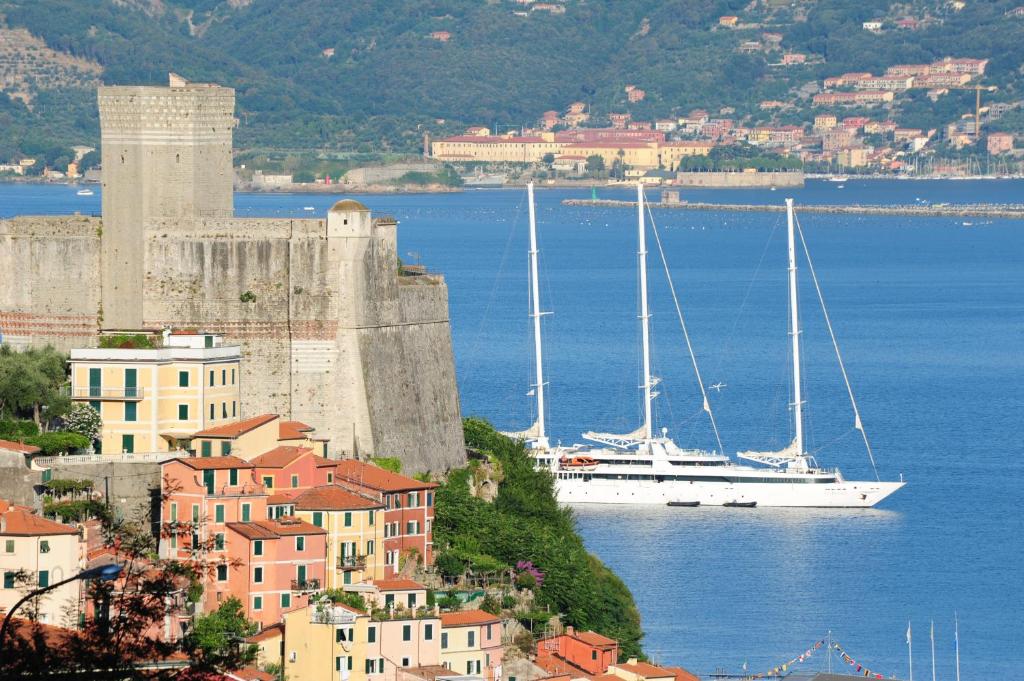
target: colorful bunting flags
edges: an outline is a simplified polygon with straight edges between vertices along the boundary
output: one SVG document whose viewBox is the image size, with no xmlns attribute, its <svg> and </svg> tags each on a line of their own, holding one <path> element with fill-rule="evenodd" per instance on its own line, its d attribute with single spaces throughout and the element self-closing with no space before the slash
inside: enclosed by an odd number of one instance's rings
<svg viewBox="0 0 1024 681">
<path fill-rule="evenodd" d="M 769 677 L 777 677 L 788 671 L 794 664 L 801 663 L 810 658 L 813 653 L 825 645 L 825 640 L 820 640 L 804 652 L 785 663 L 779 665 L 766 672 L 759 673 L 745 677 L 749 679 L 759 679 Z"/>
<path fill-rule="evenodd" d="M 875 672 L 860 664 L 845 651 L 839 643 L 833 641 L 831 645 L 837 652 L 840 656 L 841 660 L 851 666 L 855 667 L 855 670 L 858 674 L 862 674 L 865 678 L 884 679 L 883 675 Z"/>
</svg>

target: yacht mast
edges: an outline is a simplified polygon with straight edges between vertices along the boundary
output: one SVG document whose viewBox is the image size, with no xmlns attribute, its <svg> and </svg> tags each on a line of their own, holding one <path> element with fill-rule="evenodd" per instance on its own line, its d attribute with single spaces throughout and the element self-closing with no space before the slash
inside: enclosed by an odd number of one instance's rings
<svg viewBox="0 0 1024 681">
<path fill-rule="evenodd" d="M 638 252 L 640 281 L 640 315 L 642 327 L 643 366 L 644 416 L 643 436 L 645 440 L 649 440 L 653 437 L 652 430 L 652 379 L 650 369 L 650 353 L 649 320 L 647 276 L 647 256 L 644 211 L 644 196 L 642 183 L 637 183 L 638 207 L 638 240 L 639 248 Z"/>
<path fill-rule="evenodd" d="M 803 431 L 800 354 L 797 275 L 793 205 L 793 198 L 786 198 L 789 275 L 790 321 L 792 344 L 793 382 L 793 403 L 794 411 L 796 455 L 802 463 L 805 452 Z"/>
<path fill-rule="evenodd" d="M 541 326 L 541 317 L 544 313 L 540 311 L 538 272 L 538 255 L 533 182 L 527 184 L 529 209 L 530 267 L 530 278 L 532 305 L 531 315 L 533 322 L 535 356 L 536 382 L 534 386 L 537 405 L 537 431 L 534 441 L 535 447 L 541 449 L 549 449 L 549 443 L 546 435 L 545 420 L 544 392 L 545 386 L 543 375 Z"/>
</svg>

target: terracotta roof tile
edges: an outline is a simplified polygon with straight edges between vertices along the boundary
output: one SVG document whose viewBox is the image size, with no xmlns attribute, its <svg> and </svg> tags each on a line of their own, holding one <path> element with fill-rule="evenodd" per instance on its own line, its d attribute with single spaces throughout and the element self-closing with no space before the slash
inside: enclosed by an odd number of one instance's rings
<svg viewBox="0 0 1024 681">
<path fill-rule="evenodd" d="M 9 507 L 0 514 L 0 536 L 31 536 L 67 535 L 79 534 L 77 528 L 50 520 L 37 515 L 24 508 L 18 507 Z"/>
<path fill-rule="evenodd" d="M 577 639 L 595 647 L 612 646 L 617 646 L 618 642 L 613 639 L 604 636 L 592 631 L 585 631 L 583 632 L 576 632 L 574 635 Z"/>
<path fill-rule="evenodd" d="M 248 522 L 237 522 L 227 523 L 227 527 L 249 539 L 277 539 L 284 536 L 307 535 L 321 535 L 326 534 L 326 530 L 299 519 L 290 517 L 271 520 L 264 520 Z"/>
<path fill-rule="evenodd" d="M 318 455 L 314 455 L 313 458 L 314 458 L 315 466 L 319 468 L 331 467 L 332 468 L 337 466 L 338 461 L 336 460 L 326 458 Z"/>
<path fill-rule="evenodd" d="M 442 627 L 455 627 L 462 626 L 477 625 L 500 622 L 500 619 L 496 616 L 481 610 L 468 610 L 449 613 L 441 613 L 440 617 L 441 621 Z"/>
<path fill-rule="evenodd" d="M 281 622 L 277 622 L 266 627 L 257 633 L 245 639 L 245 643 L 256 643 L 279 636 L 283 636 L 284 632 L 284 624 Z"/>
<path fill-rule="evenodd" d="M 160 463 L 163 465 L 179 462 L 196 470 L 245 469 L 250 469 L 255 467 L 251 463 L 232 455 L 227 456 L 207 457 L 182 457 L 170 459 Z"/>
<path fill-rule="evenodd" d="M 425 590 L 426 586 L 413 580 L 396 578 L 397 579 L 390 579 L 374 580 L 373 583 L 380 591 L 395 591 L 418 590 Z"/>
<path fill-rule="evenodd" d="M 666 667 L 665 669 L 675 674 L 676 681 L 700 681 L 698 676 L 681 667 Z"/>
<path fill-rule="evenodd" d="M 279 446 L 252 459 L 251 462 L 254 466 L 264 468 L 284 468 L 298 459 L 305 454 L 312 454 L 313 450 L 308 448 L 293 446 Z"/>
<path fill-rule="evenodd" d="M 675 672 L 667 668 L 657 666 L 644 662 L 638 662 L 634 664 L 628 663 L 615 664 L 614 667 L 648 678 L 660 678 L 675 677 Z"/>
<path fill-rule="evenodd" d="M 390 472 L 372 464 L 351 459 L 345 459 L 337 461 L 336 477 L 350 482 L 386 492 L 427 489 L 438 487 L 436 483 L 419 481 L 399 474 Z"/>
<path fill-rule="evenodd" d="M 200 431 L 194 434 L 193 437 L 233 438 L 246 433 L 256 428 L 271 422 L 279 418 L 279 415 L 273 414 L 265 414 L 247 419 L 215 427 Z"/>
<path fill-rule="evenodd" d="M 298 421 L 281 421 L 279 424 L 279 440 L 307 439 L 315 429 L 313 427 Z"/>
<path fill-rule="evenodd" d="M 302 492 L 298 490 L 289 489 L 276 492 L 268 497 L 267 501 L 268 505 L 274 505 L 287 504 L 293 502 L 296 497 Z"/>
<path fill-rule="evenodd" d="M 41 449 L 35 446 L 25 444 L 18 442 L 0 439 L 0 450 L 4 450 L 26 454 L 32 454 L 39 453 Z"/>
<path fill-rule="evenodd" d="M 303 510 L 340 510 L 373 509 L 382 508 L 383 504 L 352 492 L 337 485 L 326 485 L 307 490 L 298 496 L 295 500 L 296 509 Z"/>
</svg>

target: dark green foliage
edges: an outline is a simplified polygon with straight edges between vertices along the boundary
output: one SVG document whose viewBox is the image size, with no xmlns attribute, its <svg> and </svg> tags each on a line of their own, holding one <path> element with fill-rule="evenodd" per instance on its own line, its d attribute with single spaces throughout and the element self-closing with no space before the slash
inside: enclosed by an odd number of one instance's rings
<svg viewBox="0 0 1024 681">
<path fill-rule="evenodd" d="M 496 615 L 500 614 L 502 609 L 501 603 L 497 598 L 490 594 L 487 594 L 484 598 L 480 606 L 480 609 L 486 612 Z"/>
<path fill-rule="evenodd" d="M 150 349 L 155 347 L 152 338 L 144 334 L 117 334 L 101 336 L 99 340 L 99 347 L 104 348 L 139 348 Z"/>
<path fill-rule="evenodd" d="M 240 662 L 242 666 L 255 660 L 257 647 L 244 644 L 244 639 L 254 634 L 258 629 L 257 625 L 246 619 L 243 605 L 236 597 L 230 597 L 214 612 L 198 617 L 184 641 L 184 646 L 200 667 L 208 669 L 238 668 L 226 663 L 236 664 Z"/>
<path fill-rule="evenodd" d="M 749 3 L 744 0 L 592 0 L 568 3 L 565 16 L 535 12 L 528 18 L 513 15 L 514 3 L 459 0 L 324 3 L 320 0 L 251 3 L 236 7 L 225 0 L 170 0 L 154 5 L 103 0 L 73 3 L 62 0 L 0 0 L 0 11 L 9 26 L 27 28 L 53 48 L 101 63 L 106 84 L 164 84 L 169 70 L 193 80 L 221 83 L 236 88 L 240 124 L 235 134 L 239 147 L 416 152 L 426 131 L 435 136 L 461 131 L 467 124 L 486 124 L 503 130 L 533 122 L 547 109 L 562 110 L 575 99 L 588 104 L 595 123 L 614 111 L 629 111 L 636 120 L 649 120 L 702 107 L 714 113 L 722 106 L 735 106 L 738 115 L 757 114 L 760 100 L 786 98 L 802 84 L 847 71 L 881 71 L 890 64 L 926 62 L 948 55 L 991 58 L 987 80 L 1001 87 L 996 99 L 1020 99 L 1023 83 L 1024 22 L 1004 16 L 1019 0 L 972 2 L 956 13 L 945 2 L 909 1 L 898 11 L 888 0 Z M 67 160 L 70 144 L 99 142 L 94 91 L 72 88 L 38 92 L 31 108 L 0 94 L 0 155 L 37 154 L 51 164 Z M 782 49 L 824 58 L 824 62 L 789 68 L 771 67 L 781 52 L 742 54 L 736 48 L 744 40 L 760 40 L 764 29 L 784 34 Z M 861 29 L 863 20 L 927 14 L 941 20 L 914 31 L 889 30 L 879 36 Z M 758 29 L 722 30 L 716 24 L 721 14 L 738 14 Z M 623 87 L 633 82 L 647 91 L 642 102 L 627 103 Z M 435 29 L 451 31 L 453 38 L 445 44 L 428 38 Z M 336 50 L 332 58 L 321 55 L 327 47 Z"/>
<path fill-rule="evenodd" d="M 397 457 L 375 457 L 370 459 L 374 465 L 391 472 L 399 474 L 401 473 L 402 465 L 401 459 Z"/>
<path fill-rule="evenodd" d="M 544 574 L 543 584 L 536 590 L 536 608 L 563 613 L 565 622 L 581 629 L 591 629 L 619 640 L 624 657 L 640 655 L 641 632 L 638 612 L 627 588 L 613 573 L 587 552 L 575 530 L 572 513 L 556 504 L 550 473 L 535 470 L 523 445 L 497 433 L 486 421 L 470 418 L 463 423 L 467 447 L 499 461 L 504 475 L 495 502 L 491 504 L 470 495 L 466 470 L 451 474 L 447 483 L 438 490 L 434 531 L 435 543 L 439 548 L 473 546 L 477 551 L 510 565 L 529 560 Z"/>
<path fill-rule="evenodd" d="M 455 187 L 462 186 L 463 182 L 462 178 L 451 167 L 446 167 L 436 172 L 411 171 L 406 173 L 395 181 L 395 184 L 403 185 L 407 184 L 418 185 L 439 185 L 451 187 Z"/>
<path fill-rule="evenodd" d="M 80 522 L 92 518 L 102 517 L 107 511 L 106 507 L 100 500 L 88 499 L 54 500 L 49 497 L 45 497 L 43 503 L 43 514 L 50 517 L 54 517 L 60 522 L 68 523 L 76 521 Z"/>
<path fill-rule="evenodd" d="M 29 417 L 43 429 L 66 412 L 70 406 L 70 400 L 63 390 L 67 379 L 67 356 L 51 347 L 31 348 L 20 352 L 13 350 L 6 344 L 0 347 L 0 416 Z"/>
<path fill-rule="evenodd" d="M 362 595 L 356 592 L 350 592 L 339 589 L 329 589 L 323 592 L 332 602 L 348 606 L 364 612 L 369 612 L 365 600 Z"/>
<path fill-rule="evenodd" d="M 65 432 L 48 432 L 32 437 L 24 438 L 24 443 L 39 447 L 44 455 L 50 456 L 67 454 L 73 451 L 85 449 L 89 447 L 91 440 L 87 437 L 77 433 Z"/>
<path fill-rule="evenodd" d="M 460 610 L 462 606 L 462 602 L 455 593 L 454 591 L 450 591 L 436 601 L 437 606 L 444 611 L 456 611 Z"/>
<path fill-rule="evenodd" d="M 312 172 L 304 170 L 294 173 L 292 179 L 293 183 L 308 184 L 316 183 L 316 178 Z"/>
<path fill-rule="evenodd" d="M 37 424 L 32 421 L 26 420 L 15 420 L 5 419 L 0 421 L 0 439 L 5 439 L 19 441 L 26 437 L 34 436 L 39 434 L 39 428 Z"/>
<path fill-rule="evenodd" d="M 740 145 L 714 148 L 708 155 L 688 156 L 681 159 L 677 170 L 686 171 L 730 171 L 746 169 L 755 169 L 761 171 L 795 170 L 801 168 L 802 164 L 799 159 L 783 156 L 762 150 L 754 146 L 744 144 Z"/>
</svg>

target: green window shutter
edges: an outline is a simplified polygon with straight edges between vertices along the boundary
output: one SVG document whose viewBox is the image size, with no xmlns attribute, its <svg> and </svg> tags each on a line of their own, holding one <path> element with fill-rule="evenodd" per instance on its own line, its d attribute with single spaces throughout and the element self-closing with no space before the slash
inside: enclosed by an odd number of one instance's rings
<svg viewBox="0 0 1024 681">
<path fill-rule="evenodd" d="M 347 585 L 352 583 L 351 579 L 352 572 L 350 571 L 345 571 L 343 577 L 343 583 Z"/>
<path fill-rule="evenodd" d="M 293 474 L 291 477 L 291 487 L 296 489 L 299 485 L 299 476 Z"/>
<path fill-rule="evenodd" d="M 135 397 L 138 395 L 137 382 L 137 369 L 131 368 L 127 368 L 125 371 L 125 397 Z"/>
<path fill-rule="evenodd" d="M 255 596 L 253 600 L 253 609 L 258 611 L 262 610 L 262 606 L 263 600 L 261 596 Z"/>
<path fill-rule="evenodd" d="M 232 368 L 231 373 L 231 384 L 234 385 L 236 381 L 236 369 Z"/>
<path fill-rule="evenodd" d="M 256 567 L 254 570 L 254 583 L 263 583 L 263 567 Z"/>
<path fill-rule="evenodd" d="M 352 527 L 352 512 L 345 512 L 344 517 L 344 527 Z"/>
<path fill-rule="evenodd" d="M 230 441 L 221 441 L 221 455 L 224 456 L 230 455 L 232 446 Z"/>
<path fill-rule="evenodd" d="M 242 504 L 241 513 L 242 518 L 242 522 L 250 522 L 250 512 L 251 508 L 250 504 L 246 503 Z"/>
<path fill-rule="evenodd" d="M 373 526 L 375 522 L 375 511 L 372 509 L 368 511 L 368 525 Z M 331 482 L 330 478 L 327 482 Z M 331 474 L 328 474 L 329 478 Z"/>
<path fill-rule="evenodd" d="M 296 537 L 296 551 L 304 551 L 305 537 L 300 535 Z"/>
<path fill-rule="evenodd" d="M 416 607 L 416 594 L 411 592 L 408 596 L 408 608 L 412 608 Z"/>
<path fill-rule="evenodd" d="M 323 527 L 323 513 L 318 511 L 313 513 L 313 525 L 317 527 Z"/>
<path fill-rule="evenodd" d="M 237 403 L 236 401 L 232 401 L 232 417 L 236 417 L 237 415 Z"/>
<path fill-rule="evenodd" d="M 273 489 L 274 485 L 274 480 L 273 476 L 263 476 L 263 484 L 268 490 Z"/>
<path fill-rule="evenodd" d="M 223 504 L 217 504 L 215 507 L 215 523 L 223 523 L 225 516 L 225 510 Z"/>
<path fill-rule="evenodd" d="M 178 375 L 179 381 L 179 387 L 189 387 L 189 371 L 179 371 Z"/>
<path fill-rule="evenodd" d="M 89 402 L 89 406 L 98 413 L 102 414 L 102 408 L 101 410 L 102 402 L 94 400 Z"/>
<path fill-rule="evenodd" d="M 38 574 L 38 585 L 41 589 L 49 586 L 49 570 L 41 570 Z"/>
<path fill-rule="evenodd" d="M 448 632 L 441 632 L 441 649 L 448 649 Z"/>
<path fill-rule="evenodd" d="M 44 483 L 49 482 L 52 478 L 52 469 L 44 469 L 42 477 L 42 482 Z"/>
<path fill-rule="evenodd" d="M 134 453 L 134 435 L 124 434 L 126 435 L 122 435 L 122 451 L 128 453 Z"/>
<path fill-rule="evenodd" d="M 99 368 L 89 368 L 89 397 L 102 397 L 102 370 Z"/>
<path fill-rule="evenodd" d="M 238 485 L 238 469 L 231 468 L 233 469 L 229 469 L 229 484 L 233 486 Z M 242 508 L 248 508 L 248 504 L 244 504 Z"/>
<path fill-rule="evenodd" d="M 469 647 L 473 647 L 475 644 L 475 631 L 467 631 L 467 642 Z"/>
<path fill-rule="evenodd" d="M 178 404 L 178 420 L 183 421 L 189 420 L 189 404 Z"/>
<path fill-rule="evenodd" d="M 205 440 L 201 442 L 201 456 L 206 457 L 210 457 L 212 454 L 212 444 L 209 440 Z"/>
<path fill-rule="evenodd" d="M 227 385 L 227 373 L 226 369 L 222 369 L 222 377 L 221 375 L 222 381 L 222 385 Z"/>
<path fill-rule="evenodd" d="M 290 597 L 291 597 L 289 593 L 282 593 L 281 596 L 281 607 L 286 608 L 290 607 Z"/>
<path fill-rule="evenodd" d="M 135 422 L 137 419 L 137 406 L 138 406 L 136 402 L 124 402 L 124 420 L 127 422 Z"/>
<path fill-rule="evenodd" d="M 402 641 L 411 641 L 411 625 L 405 624 L 407 625 L 403 625 L 402 632 Z"/>
<path fill-rule="evenodd" d="M 367 633 L 367 640 L 370 644 L 376 642 L 376 627 L 369 627 Z M 370 662 L 368 660 L 368 665 Z"/>
<path fill-rule="evenodd" d="M 254 540 L 253 545 L 253 555 L 258 556 L 263 556 L 263 544 L 262 540 Z"/>
<path fill-rule="evenodd" d="M 214 541 L 215 550 L 222 551 L 225 549 L 225 535 L 222 533 L 216 533 L 215 536 L 215 543 Z"/>
<path fill-rule="evenodd" d="M 4 573 L 3 580 L 3 589 L 14 589 L 16 585 L 15 577 L 17 573 L 8 571 Z"/>
<path fill-rule="evenodd" d="M 306 565 L 297 565 L 297 580 L 301 583 L 306 581 Z"/>
<path fill-rule="evenodd" d="M 211 403 L 209 407 L 209 416 L 210 420 L 214 420 L 215 418 L 215 405 Z"/>
<path fill-rule="evenodd" d="M 214 341 L 214 337 L 211 335 L 206 335 L 204 338 L 204 343 L 206 348 L 212 348 L 213 346 Z"/>
<path fill-rule="evenodd" d="M 433 625 L 429 623 L 424 625 L 424 640 L 428 641 L 433 640 Z"/>
<path fill-rule="evenodd" d="M 215 373 L 213 370 L 209 370 L 209 386 L 213 388 L 215 381 Z"/>
<path fill-rule="evenodd" d="M 219 564 L 216 568 L 217 581 L 227 581 L 228 575 L 228 569 L 227 565 L 223 564 Z"/>
<path fill-rule="evenodd" d="M 203 478 L 206 489 L 207 494 L 213 494 L 215 486 L 215 470 L 203 470 Z"/>
</svg>

